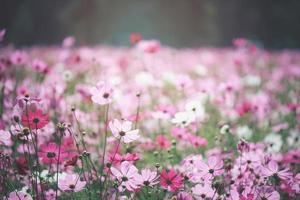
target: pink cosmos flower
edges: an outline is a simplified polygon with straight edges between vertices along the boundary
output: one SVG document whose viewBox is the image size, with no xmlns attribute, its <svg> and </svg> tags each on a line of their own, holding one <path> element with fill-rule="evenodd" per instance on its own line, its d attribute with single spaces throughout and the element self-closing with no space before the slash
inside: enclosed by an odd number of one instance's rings
<svg viewBox="0 0 300 200">
<path fill-rule="evenodd" d="M 271 187 L 264 186 L 259 188 L 257 200 L 280 200 L 280 194 Z"/>
<path fill-rule="evenodd" d="M 115 119 L 109 123 L 109 126 L 115 138 L 119 139 L 123 142 L 125 143 L 129 143 L 134 141 L 138 139 L 140 137 L 138 129 L 132 130 L 131 131 L 132 126 L 132 122 L 125 120 L 120 121 L 116 119 Z"/>
<path fill-rule="evenodd" d="M 9 195 L 8 200 L 32 200 L 32 197 L 28 194 L 22 191 L 13 191 L 15 192 L 11 192 Z"/>
<path fill-rule="evenodd" d="M 59 178 L 58 181 L 58 186 L 60 190 L 67 192 L 78 192 L 82 190 L 85 187 L 86 183 L 85 181 L 81 181 L 79 175 L 75 174 L 68 174 L 64 176 Z"/>
<path fill-rule="evenodd" d="M 7 146 L 9 146 L 11 143 L 11 136 L 9 132 L 4 130 L 0 130 L 0 145 L 3 144 Z"/>
<path fill-rule="evenodd" d="M 155 185 L 159 182 L 158 179 L 157 173 L 156 171 L 152 171 L 149 169 L 144 169 L 141 171 L 141 175 L 139 177 L 139 181 L 142 185 L 147 186 L 151 186 Z"/>
<path fill-rule="evenodd" d="M 283 180 L 287 180 L 291 178 L 292 177 L 292 173 L 289 172 L 289 169 L 286 169 L 279 171 L 279 168 L 277 162 L 273 160 L 271 160 L 265 168 L 264 167 L 262 172 L 265 177 L 276 176 L 277 176 L 281 179 Z"/>
<path fill-rule="evenodd" d="M 180 140 L 187 140 L 190 136 L 191 135 L 188 131 L 187 129 L 178 127 L 173 127 L 171 130 L 171 132 L 172 136 L 173 136 Z"/>
<path fill-rule="evenodd" d="M 200 172 L 201 176 L 203 176 L 203 178 L 208 179 L 215 176 L 221 175 L 223 172 L 223 164 L 222 160 L 221 160 L 214 156 L 212 156 L 208 158 L 208 160 L 207 164 L 203 161 L 202 160 L 196 163 L 197 170 L 198 169 Z"/>
<path fill-rule="evenodd" d="M 64 146 L 61 146 L 60 151 L 59 153 L 59 147 L 57 144 L 53 143 L 47 143 L 49 144 L 44 144 L 40 145 L 40 151 L 38 154 L 38 155 L 44 164 L 54 164 L 58 162 L 60 163 L 64 161 L 68 156 L 68 154 L 65 150 Z M 58 155 L 59 157 L 59 162 L 58 159 Z"/>
<path fill-rule="evenodd" d="M 139 33 L 131 33 L 130 36 L 130 41 L 131 45 L 135 45 L 136 44 L 140 41 L 141 41 L 142 37 L 143 36 Z"/>
<path fill-rule="evenodd" d="M 182 187 L 183 181 L 183 177 L 179 174 L 176 173 L 174 169 L 172 169 L 168 171 L 165 169 L 161 172 L 160 179 L 160 183 L 162 187 L 168 190 L 173 192 L 177 190 Z"/>
<path fill-rule="evenodd" d="M 15 65 L 24 65 L 27 61 L 27 54 L 23 51 L 16 51 L 12 53 L 10 57 L 10 61 Z"/>
<path fill-rule="evenodd" d="M 137 45 L 137 48 L 140 50 L 145 52 L 146 53 L 155 53 L 159 51 L 161 47 L 161 45 L 159 41 L 155 40 L 144 40 L 140 41 Z"/>
<path fill-rule="evenodd" d="M 97 83 L 96 87 L 92 87 L 90 90 L 91 96 L 92 94 L 91 98 L 93 102 L 101 105 L 105 105 L 111 103 L 113 99 L 112 98 L 113 94 L 113 90 L 111 86 L 107 83 L 101 81 Z"/>
<path fill-rule="evenodd" d="M 192 188 L 192 192 L 197 198 L 198 199 L 207 199 L 212 198 L 215 192 L 211 187 L 211 186 L 207 184 L 201 185 L 202 184 L 197 184 L 196 186 Z"/>
<path fill-rule="evenodd" d="M 47 65 L 44 61 L 38 59 L 34 59 L 32 63 L 32 67 L 33 69 L 34 70 L 38 72 L 42 72 L 42 73 L 47 71 L 48 66 Z"/>
<path fill-rule="evenodd" d="M 192 195 L 186 192 L 179 192 L 176 197 L 176 200 L 193 200 L 193 199 Z"/>
<path fill-rule="evenodd" d="M 28 127 L 32 129 L 36 129 L 34 128 L 40 129 L 47 125 L 49 122 L 48 114 L 43 114 L 43 111 L 40 109 L 35 109 L 37 110 L 32 109 L 31 111 L 31 108 L 28 112 L 28 116 L 24 110 L 22 117 L 22 122 L 23 126 Z"/>
<path fill-rule="evenodd" d="M 156 141 L 160 148 L 165 149 L 169 148 L 171 145 L 170 141 L 163 135 L 159 135 L 156 137 Z"/>
<path fill-rule="evenodd" d="M 242 38 L 237 38 L 232 41 L 233 45 L 239 48 L 241 47 L 245 47 L 248 43 L 248 41 L 246 39 Z"/>
<path fill-rule="evenodd" d="M 139 188 L 140 182 L 139 182 L 140 180 L 137 168 L 129 162 L 127 161 L 125 161 L 121 163 L 120 169 L 114 168 L 116 167 L 111 167 L 111 172 L 117 179 L 121 184 L 121 186 L 123 186 L 129 191 L 133 191 Z"/>
<path fill-rule="evenodd" d="M 188 138 L 189 142 L 193 144 L 195 148 L 197 148 L 201 146 L 206 146 L 208 143 L 206 139 L 202 137 L 198 136 L 197 136 L 190 134 Z"/>
<path fill-rule="evenodd" d="M 65 38 L 64 39 L 62 43 L 62 45 L 65 49 L 66 48 L 72 47 L 75 43 L 76 40 L 75 39 L 73 36 L 69 36 Z"/>
</svg>

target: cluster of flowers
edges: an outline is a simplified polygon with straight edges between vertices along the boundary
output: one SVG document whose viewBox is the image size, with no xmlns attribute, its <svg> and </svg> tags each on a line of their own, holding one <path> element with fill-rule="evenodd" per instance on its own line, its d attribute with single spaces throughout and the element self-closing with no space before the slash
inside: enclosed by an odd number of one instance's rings
<svg viewBox="0 0 300 200">
<path fill-rule="evenodd" d="M 116 48 L 103 46 L 74 48 L 75 38 L 67 37 L 60 48 L 52 47 L 36 47 L 16 50 L 10 47 L 0 48 L 1 99 L 0 104 L 0 198 L 11 200 L 100 199 L 166 199 L 189 200 L 197 199 L 226 200 L 264 200 L 299 199 L 300 191 L 300 107 L 299 100 L 300 52 L 269 52 L 259 48 L 245 39 L 235 39 L 233 49 L 175 49 L 164 47 L 156 40 L 142 40 L 141 34 L 135 33 L 130 36 L 132 48 Z M 0 43 L 6 32 L 0 31 Z"/>
</svg>

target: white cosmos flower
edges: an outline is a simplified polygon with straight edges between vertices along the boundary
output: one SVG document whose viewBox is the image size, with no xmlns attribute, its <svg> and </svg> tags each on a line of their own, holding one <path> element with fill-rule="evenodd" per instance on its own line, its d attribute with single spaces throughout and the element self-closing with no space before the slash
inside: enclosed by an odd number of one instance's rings
<svg viewBox="0 0 300 200">
<path fill-rule="evenodd" d="M 289 133 L 289 136 L 287 138 L 287 142 L 290 147 L 300 147 L 300 133 L 299 131 L 294 129 L 295 130 L 291 130 Z"/>
<path fill-rule="evenodd" d="M 245 76 L 243 81 L 246 86 L 253 86 L 251 87 L 259 86 L 261 83 L 261 78 L 259 76 L 253 75 L 247 75 L 246 78 Z"/>
<path fill-rule="evenodd" d="M 140 137 L 139 132 L 139 130 L 137 129 L 132 130 L 132 122 L 125 120 L 120 121 L 116 119 L 115 119 L 109 123 L 109 126 L 114 137 L 118 139 L 122 139 L 120 140 L 125 143 L 129 143 L 134 141 L 138 139 Z"/>
<path fill-rule="evenodd" d="M 198 117 L 202 119 L 205 117 L 205 109 L 201 101 L 192 101 L 188 102 L 185 106 L 185 110 L 189 112 L 193 112 L 194 113 L 196 117 Z"/>
<path fill-rule="evenodd" d="M 190 111 L 186 111 L 184 112 L 180 112 L 176 113 L 174 117 L 171 121 L 173 123 L 179 126 L 183 127 L 187 126 L 191 123 L 195 121 L 195 113 Z"/>
<path fill-rule="evenodd" d="M 236 132 L 239 137 L 245 139 L 250 139 L 252 137 L 253 133 L 253 131 L 246 125 L 242 126 L 237 127 L 237 128 Z"/>
<path fill-rule="evenodd" d="M 271 133 L 267 135 L 264 139 L 264 141 L 267 145 L 267 151 L 271 153 L 275 153 L 280 151 L 283 143 L 281 136 L 281 135 L 273 133 Z"/>
</svg>

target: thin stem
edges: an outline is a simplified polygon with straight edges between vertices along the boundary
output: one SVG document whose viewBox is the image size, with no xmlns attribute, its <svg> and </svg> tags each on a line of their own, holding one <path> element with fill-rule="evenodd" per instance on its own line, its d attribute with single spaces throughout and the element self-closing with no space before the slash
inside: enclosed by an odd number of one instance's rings
<svg viewBox="0 0 300 200">
<path fill-rule="evenodd" d="M 58 155 L 57 163 L 55 164 L 57 164 L 56 167 L 56 186 L 55 195 L 55 199 L 57 199 L 58 191 L 58 178 L 59 164 L 61 149 L 61 143 L 62 133 L 59 131 L 60 134 L 59 139 Z"/>
<path fill-rule="evenodd" d="M 137 129 L 138 125 L 139 116 L 140 110 L 140 93 L 137 94 L 138 100 L 138 104 L 136 114 L 135 124 L 134 129 Z"/>
<path fill-rule="evenodd" d="M 105 114 L 105 132 L 104 141 L 103 152 L 102 163 L 101 174 L 102 174 L 104 167 L 104 163 L 106 151 L 107 138 L 108 128 L 108 118 L 109 104 L 107 104 Z"/>
</svg>

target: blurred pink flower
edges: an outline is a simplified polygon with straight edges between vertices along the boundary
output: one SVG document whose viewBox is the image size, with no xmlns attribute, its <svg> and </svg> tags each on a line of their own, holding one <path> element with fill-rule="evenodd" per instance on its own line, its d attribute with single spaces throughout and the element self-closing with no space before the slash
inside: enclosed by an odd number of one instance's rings
<svg viewBox="0 0 300 200">
<path fill-rule="evenodd" d="M 113 90 L 111 86 L 107 83 L 103 82 L 98 82 L 96 86 L 97 87 L 92 87 L 90 90 L 91 96 L 92 94 L 91 98 L 93 102 L 101 105 L 105 105 L 111 103 L 113 99 L 112 98 L 113 94 Z"/>
<path fill-rule="evenodd" d="M 163 149 L 166 149 L 170 147 L 171 145 L 170 141 L 163 135 L 160 135 L 156 136 L 156 141 L 159 147 Z"/>
<path fill-rule="evenodd" d="M 82 190 L 85 187 L 86 183 L 85 181 L 81 181 L 79 175 L 75 174 L 66 174 L 66 175 L 59 178 L 58 181 L 58 186 L 60 190 L 67 192 L 78 192 Z"/>
<path fill-rule="evenodd" d="M 32 200 L 32 197 L 28 194 L 22 191 L 13 191 L 15 192 L 11 192 L 8 197 L 8 200 Z"/>
<path fill-rule="evenodd" d="M 143 40 L 137 43 L 137 47 L 138 49 L 147 53 L 155 53 L 159 51 L 161 47 L 161 45 L 159 41 L 155 40 Z"/>
<path fill-rule="evenodd" d="M 7 146 L 9 146 L 11 143 L 11 136 L 9 132 L 4 130 L 0 130 L 0 145 L 3 144 Z"/>
</svg>

